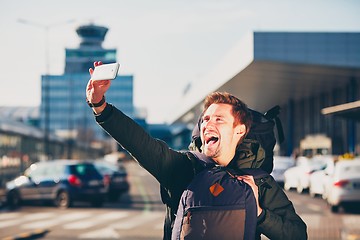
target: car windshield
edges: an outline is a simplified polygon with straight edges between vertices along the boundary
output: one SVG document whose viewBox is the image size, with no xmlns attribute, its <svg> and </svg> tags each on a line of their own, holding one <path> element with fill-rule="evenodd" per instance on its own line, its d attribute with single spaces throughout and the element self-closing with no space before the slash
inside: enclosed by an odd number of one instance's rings
<svg viewBox="0 0 360 240">
<path fill-rule="evenodd" d="M 119 170 L 118 166 L 115 165 L 110 163 L 99 161 L 100 162 L 95 162 L 96 167 L 102 172 L 106 174 L 109 174 L 113 172 L 119 171 Z"/>
<path fill-rule="evenodd" d="M 317 170 L 324 169 L 326 166 L 326 162 L 323 160 L 319 159 L 316 159 L 312 160 L 310 164 L 311 168 Z"/>
</svg>

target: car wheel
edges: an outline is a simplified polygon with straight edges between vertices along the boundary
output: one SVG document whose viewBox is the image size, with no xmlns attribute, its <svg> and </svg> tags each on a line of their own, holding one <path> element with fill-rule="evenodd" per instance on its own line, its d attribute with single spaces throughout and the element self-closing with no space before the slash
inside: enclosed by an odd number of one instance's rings
<svg viewBox="0 0 360 240">
<path fill-rule="evenodd" d="M 336 213 L 339 211 L 339 206 L 337 205 L 331 205 L 331 212 Z"/>
<path fill-rule="evenodd" d="M 7 199 L 7 203 L 10 208 L 14 209 L 20 206 L 21 199 L 20 198 L 19 193 L 15 191 L 12 191 L 8 193 Z"/>
<path fill-rule="evenodd" d="M 55 205 L 60 208 L 67 208 L 71 206 L 71 200 L 69 195 L 68 192 L 64 191 L 62 191 L 58 193 L 56 198 L 55 201 Z"/>
<path fill-rule="evenodd" d="M 312 190 L 310 186 L 309 191 L 309 193 L 310 197 L 315 198 L 317 194 L 315 194 Z"/>
</svg>

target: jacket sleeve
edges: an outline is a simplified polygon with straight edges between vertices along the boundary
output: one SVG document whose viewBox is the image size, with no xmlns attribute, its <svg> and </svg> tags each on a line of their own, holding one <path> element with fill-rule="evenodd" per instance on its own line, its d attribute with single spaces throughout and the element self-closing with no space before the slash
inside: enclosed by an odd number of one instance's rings
<svg viewBox="0 0 360 240">
<path fill-rule="evenodd" d="M 270 176 L 266 181 L 267 187 L 260 187 L 260 204 L 265 212 L 264 217 L 258 225 L 257 231 L 265 235 L 270 239 L 275 240 L 289 239 L 296 240 L 296 239 L 301 240 L 307 239 L 307 227 L 304 222 L 296 212 L 291 202 L 288 198 L 285 193 L 280 186 L 276 183 L 274 179 Z"/>
<path fill-rule="evenodd" d="M 166 143 L 150 136 L 142 127 L 115 107 L 108 103 L 105 109 L 100 115 L 95 115 L 95 118 L 98 124 L 124 148 L 131 154 L 134 159 L 160 182 L 160 184 L 169 189 L 184 189 L 192 177 L 193 172 L 191 163 L 188 159 L 186 155 L 180 152 L 170 149 Z"/>
</svg>

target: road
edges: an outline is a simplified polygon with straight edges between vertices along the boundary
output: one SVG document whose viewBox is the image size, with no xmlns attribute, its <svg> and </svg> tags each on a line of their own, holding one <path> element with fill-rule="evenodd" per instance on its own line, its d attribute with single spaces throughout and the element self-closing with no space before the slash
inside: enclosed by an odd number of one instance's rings
<svg viewBox="0 0 360 240">
<path fill-rule="evenodd" d="M 14 212 L 3 208 L 0 214 L 0 239 L 13 239 L 21 234 L 38 233 L 44 239 L 54 240 L 61 239 L 65 240 L 76 239 L 110 239 L 143 240 L 161 239 L 164 214 L 164 206 L 161 202 L 159 195 L 159 186 L 155 179 L 137 165 L 132 162 L 126 165 L 129 173 L 129 180 L 132 184 L 129 194 L 123 196 L 118 203 L 107 203 L 103 208 L 92 208 L 85 204 L 79 204 L 69 209 L 58 209 L 50 205 L 45 206 L 37 204 L 23 206 Z M 336 214 L 331 213 L 329 208 L 321 198 L 312 198 L 307 194 L 300 195 L 295 192 L 287 192 L 288 197 L 294 204 L 296 210 L 307 224 L 308 228 L 309 239 L 313 240 L 322 239 L 326 240 L 337 239 L 360 239 L 360 213 L 345 212 Z M 343 237 L 348 233 L 348 238 Z"/>
</svg>

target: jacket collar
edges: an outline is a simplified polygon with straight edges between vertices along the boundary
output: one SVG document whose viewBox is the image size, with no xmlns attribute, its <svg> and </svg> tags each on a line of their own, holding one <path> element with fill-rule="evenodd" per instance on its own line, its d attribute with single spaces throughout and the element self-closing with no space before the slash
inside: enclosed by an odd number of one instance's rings
<svg viewBox="0 0 360 240">
<path fill-rule="evenodd" d="M 260 168 L 265 158 L 265 152 L 264 150 L 256 140 L 248 139 L 244 139 L 242 143 L 238 146 L 236 154 L 233 160 L 230 162 L 228 166 L 232 168 Z"/>
</svg>

